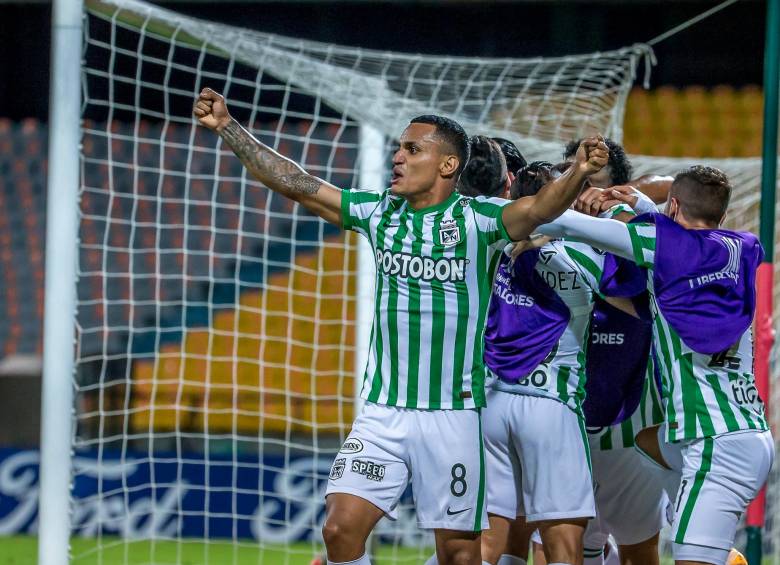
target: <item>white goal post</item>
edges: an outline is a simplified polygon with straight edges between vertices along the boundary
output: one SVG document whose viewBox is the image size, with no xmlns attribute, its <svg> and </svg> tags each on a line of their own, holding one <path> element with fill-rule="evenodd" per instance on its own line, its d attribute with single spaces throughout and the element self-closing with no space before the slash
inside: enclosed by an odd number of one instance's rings
<svg viewBox="0 0 780 565">
<path fill-rule="evenodd" d="M 384 189 L 394 141 L 412 116 L 427 113 L 447 114 L 469 131 L 513 140 L 528 159 L 558 160 L 565 142 L 597 131 L 621 141 L 625 101 L 638 73 L 652 62 L 652 51 L 644 44 L 607 52 L 565 57 L 524 59 L 427 56 L 350 48 L 269 34 L 191 18 L 138 0 L 84 0 L 65 12 L 63 43 L 55 41 L 55 76 L 68 75 L 70 92 L 60 110 L 53 108 L 49 202 L 40 540 L 42 565 L 73 563 L 300 563 L 321 550 L 322 493 L 331 463 L 359 405 L 359 384 L 367 355 L 373 312 L 374 261 L 364 241 L 325 223 L 253 180 L 215 134 L 196 126 L 190 112 L 195 93 L 207 85 L 225 94 L 232 113 L 261 140 L 342 188 Z M 417 530 L 407 495 L 398 522 L 381 521 L 376 533 L 378 563 L 416 563 L 432 541 Z M 760 159 L 704 160 L 722 168 L 736 181 L 731 223 L 756 232 Z M 673 174 L 691 160 L 631 156 L 637 173 Z M 776 527 L 767 536 L 769 549 L 780 546 Z"/>
</svg>

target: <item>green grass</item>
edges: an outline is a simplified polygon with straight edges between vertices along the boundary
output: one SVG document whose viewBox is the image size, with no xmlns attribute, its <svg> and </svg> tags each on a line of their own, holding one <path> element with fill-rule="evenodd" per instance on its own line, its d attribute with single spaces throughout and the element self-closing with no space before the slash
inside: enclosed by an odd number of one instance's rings
<svg viewBox="0 0 780 565">
<path fill-rule="evenodd" d="M 128 542 L 114 537 L 108 538 L 104 537 L 100 543 L 93 539 L 72 538 L 71 543 L 71 564 L 76 565 L 272 565 L 309 565 L 313 556 L 311 543 L 301 543 L 286 547 L 281 546 L 260 548 L 257 544 L 221 542 L 184 541 L 180 543 L 171 541 L 138 541 Z M 29 536 L 0 537 L 0 565 L 34 565 L 37 561 L 37 538 Z M 387 547 L 379 550 L 376 565 L 388 565 L 396 563 L 414 564 L 422 562 L 420 549 L 414 548 L 397 548 Z"/>
<path fill-rule="evenodd" d="M 104 538 L 100 544 L 94 539 L 73 538 L 71 542 L 73 565 L 309 565 L 312 558 L 311 543 L 301 543 L 286 547 L 279 546 L 261 548 L 257 545 L 245 544 L 238 545 L 228 542 L 215 542 L 185 541 L 180 543 L 169 541 L 140 541 L 126 542 L 118 538 Z M 30 536 L 0 537 L 0 565 L 35 565 L 37 561 L 37 538 Z M 397 548 L 388 547 L 380 549 L 373 565 L 420 564 L 431 554 L 432 550 L 422 551 L 416 548 Z M 667 558 L 661 561 L 661 565 L 673 565 L 672 560 Z M 770 559 L 766 558 L 763 564 L 770 565 Z"/>
</svg>

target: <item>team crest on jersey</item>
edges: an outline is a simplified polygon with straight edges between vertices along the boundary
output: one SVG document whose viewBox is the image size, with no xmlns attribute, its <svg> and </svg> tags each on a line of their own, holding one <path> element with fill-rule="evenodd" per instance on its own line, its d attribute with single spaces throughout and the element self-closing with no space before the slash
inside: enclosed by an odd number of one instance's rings
<svg viewBox="0 0 780 565">
<path fill-rule="evenodd" d="M 439 236 L 441 244 L 446 247 L 457 245 L 460 241 L 460 230 L 456 221 L 452 220 L 453 221 L 444 221 L 440 223 Z"/>
<path fill-rule="evenodd" d="M 345 469 L 346 458 L 340 458 L 335 460 L 330 472 L 329 476 L 330 480 L 336 480 L 342 477 Z"/>
</svg>

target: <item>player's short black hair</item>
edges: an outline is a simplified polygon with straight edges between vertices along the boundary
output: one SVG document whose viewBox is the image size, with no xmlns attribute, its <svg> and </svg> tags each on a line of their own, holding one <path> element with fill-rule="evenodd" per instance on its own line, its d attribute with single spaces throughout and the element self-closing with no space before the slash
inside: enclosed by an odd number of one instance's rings
<svg viewBox="0 0 780 565">
<path fill-rule="evenodd" d="M 604 139 L 609 151 L 607 168 L 610 175 L 611 185 L 613 186 L 626 184 L 632 178 L 633 168 L 623 147 L 615 141 L 609 138 Z M 566 146 L 564 152 L 563 159 L 569 159 L 575 155 L 583 139 L 570 141 Z"/>
<path fill-rule="evenodd" d="M 526 166 L 527 162 L 515 144 L 507 139 L 499 137 L 493 137 L 493 139 L 498 145 L 505 158 L 508 171 L 516 174 L 518 170 Z"/>
<path fill-rule="evenodd" d="M 714 226 L 719 224 L 727 210 L 732 190 L 728 176 L 722 171 L 714 167 L 695 165 L 680 172 L 676 175 L 670 189 L 669 196 L 677 199 L 686 218 L 693 220 L 702 221 Z"/>
<path fill-rule="evenodd" d="M 435 126 L 436 135 L 443 141 L 450 146 L 452 151 L 459 159 L 459 167 L 455 174 L 456 179 L 462 172 L 469 159 L 470 154 L 469 147 L 469 138 L 464 129 L 458 122 L 449 118 L 443 116 L 431 114 L 427 114 L 418 116 L 410 120 L 410 124 L 418 123 L 427 124 Z"/>
<path fill-rule="evenodd" d="M 489 137 L 481 135 L 475 135 L 470 138 L 470 158 L 460 177 L 457 187 L 458 192 L 465 196 L 500 196 L 506 186 L 507 168 L 505 158 L 497 143 Z"/>
<path fill-rule="evenodd" d="M 546 161 L 534 161 L 517 171 L 516 176 L 510 187 L 510 198 L 515 199 L 527 196 L 534 196 L 546 184 L 561 173 L 555 171 L 555 165 Z"/>
</svg>

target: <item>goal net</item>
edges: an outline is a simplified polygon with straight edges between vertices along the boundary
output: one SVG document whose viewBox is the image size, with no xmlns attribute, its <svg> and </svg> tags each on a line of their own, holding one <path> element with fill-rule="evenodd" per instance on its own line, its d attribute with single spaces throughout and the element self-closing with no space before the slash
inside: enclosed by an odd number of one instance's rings
<svg viewBox="0 0 780 565">
<path fill-rule="evenodd" d="M 605 53 L 557 58 L 497 59 L 424 56 L 364 50 L 283 37 L 189 18 L 136 0 L 87 0 L 84 45 L 76 370 L 75 377 L 72 563 L 303 563 L 322 550 L 320 532 L 324 511 L 323 493 L 331 463 L 353 420 L 371 318 L 373 262 L 356 236 L 325 223 L 251 178 L 215 134 L 195 125 L 190 113 L 196 93 L 207 86 L 225 94 L 232 114 L 262 140 L 336 186 L 384 189 L 392 147 L 411 116 L 427 113 L 445 114 L 460 121 L 469 132 L 510 138 L 529 159 L 557 160 L 566 141 L 597 131 L 620 141 L 625 100 L 638 72 L 651 63 L 653 53 L 643 44 Z M 432 541 L 418 530 L 407 492 L 397 522 L 381 521 L 371 544 L 377 563 L 420 563 Z M 738 180 L 733 223 L 755 231 L 760 163 L 754 159 L 717 163 Z M 688 161 L 635 157 L 639 172 L 673 173 Z"/>
</svg>

